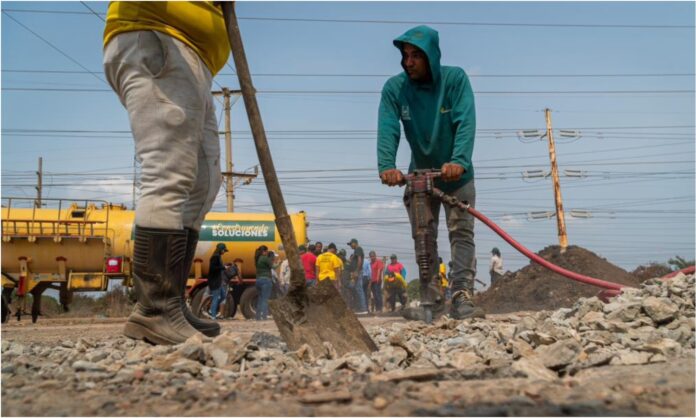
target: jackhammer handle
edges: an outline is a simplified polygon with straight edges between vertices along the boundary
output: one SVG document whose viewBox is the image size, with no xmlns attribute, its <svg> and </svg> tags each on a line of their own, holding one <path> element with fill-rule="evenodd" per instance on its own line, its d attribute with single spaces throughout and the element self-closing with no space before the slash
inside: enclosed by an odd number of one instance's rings
<svg viewBox="0 0 696 418">
<path fill-rule="evenodd" d="M 275 222 L 285 250 L 291 270 L 291 287 L 304 290 L 305 286 L 304 269 L 300 263 L 297 242 L 291 220 L 288 214 L 273 162 L 256 98 L 239 28 L 235 10 L 235 2 L 221 2 L 230 45 L 241 90 L 261 169 L 275 216 Z"/>
</svg>

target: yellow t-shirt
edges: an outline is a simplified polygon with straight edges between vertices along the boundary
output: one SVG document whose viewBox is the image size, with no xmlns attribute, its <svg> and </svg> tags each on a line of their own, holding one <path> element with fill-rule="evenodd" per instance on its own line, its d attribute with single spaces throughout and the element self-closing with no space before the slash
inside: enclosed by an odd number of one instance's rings
<svg viewBox="0 0 696 418">
<path fill-rule="evenodd" d="M 151 30 L 161 32 L 171 36 L 190 46 L 205 63 L 213 75 L 217 74 L 228 60 L 230 49 L 224 19 L 221 8 L 208 1 L 115 1 L 110 3 L 108 8 L 104 33 L 104 48 L 116 34 L 130 31 Z"/>
<path fill-rule="evenodd" d="M 325 279 L 336 280 L 335 269 L 343 267 L 343 263 L 339 257 L 334 254 L 330 252 L 325 252 L 318 256 L 315 264 L 319 269 L 319 274 L 318 278 L 320 281 Z"/>
<path fill-rule="evenodd" d="M 405 289 L 407 288 L 407 284 L 405 280 L 401 274 L 397 273 L 393 273 L 393 276 L 388 276 L 385 278 L 386 286 L 389 287 L 399 287 Z"/>
<path fill-rule="evenodd" d="M 441 263 L 439 267 L 439 273 L 441 280 L 441 286 L 444 288 L 448 287 L 448 282 L 446 274 L 446 267 L 444 263 Z"/>
</svg>

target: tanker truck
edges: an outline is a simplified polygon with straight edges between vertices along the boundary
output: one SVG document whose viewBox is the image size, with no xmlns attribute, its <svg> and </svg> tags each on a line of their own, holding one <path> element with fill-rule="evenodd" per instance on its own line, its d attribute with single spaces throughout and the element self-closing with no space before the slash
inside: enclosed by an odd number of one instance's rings
<svg viewBox="0 0 696 418">
<path fill-rule="evenodd" d="M 29 292 L 33 297 L 31 311 L 32 321 L 36 321 L 41 312 L 41 294 L 48 289 L 57 289 L 60 304 L 67 312 L 73 292 L 106 291 L 111 280 L 118 280 L 124 286 L 132 287 L 132 272 L 131 259 L 134 235 L 134 212 L 126 207 L 99 200 L 42 199 L 40 208 L 35 198 L 2 198 L 2 277 L 3 323 L 12 307 L 18 319 L 26 312 L 25 297 Z M 199 314 L 206 312 L 208 261 L 218 243 L 225 243 L 229 251 L 223 255 L 223 263 L 235 263 L 240 273 L 239 279 L 233 280 L 222 310 L 225 317 L 234 317 L 238 306 L 246 318 L 254 318 L 256 300 L 254 250 L 263 244 L 283 257 L 281 241 L 272 213 L 223 213 L 209 212 L 204 221 L 188 281 L 186 295 L 193 312 Z M 298 243 L 307 243 L 307 225 L 305 212 L 290 214 Z"/>
</svg>

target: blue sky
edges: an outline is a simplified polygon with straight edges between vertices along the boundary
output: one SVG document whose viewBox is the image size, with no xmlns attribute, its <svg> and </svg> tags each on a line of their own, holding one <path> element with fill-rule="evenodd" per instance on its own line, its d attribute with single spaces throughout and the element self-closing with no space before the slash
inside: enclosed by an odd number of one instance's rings
<svg viewBox="0 0 696 418">
<path fill-rule="evenodd" d="M 530 220 L 529 213 L 555 210 L 550 179 L 524 179 L 523 171 L 550 168 L 546 141 L 518 139 L 517 130 L 545 128 L 543 108 L 552 109 L 565 210 L 589 210 L 591 218 L 566 217 L 569 243 L 582 246 L 628 270 L 651 261 L 663 262 L 675 255 L 694 258 L 694 2 L 445 2 L 350 2 L 242 2 L 236 8 L 265 126 L 289 210 L 308 212 L 310 239 L 343 244 L 357 237 L 365 248 L 386 255 L 397 252 L 414 277 L 416 271 L 406 214 L 401 204 L 401 190 L 380 185 L 376 170 L 376 128 L 378 93 L 388 76 L 400 72 L 399 54 L 390 41 L 416 24 L 425 23 L 439 31 L 444 65 L 462 66 L 470 76 L 475 93 L 479 128 L 474 152 L 478 208 L 534 251 L 557 243 L 555 218 Z M 43 156 L 47 197 L 94 198 L 132 205 L 133 148 L 126 114 L 113 92 L 64 90 L 108 88 L 101 69 L 103 21 L 80 2 L 2 2 L 2 196 L 33 196 L 37 158 Z M 233 159 L 237 171 L 247 170 L 258 164 L 241 99 L 232 109 Z M 501 248 L 507 269 L 516 270 L 529 262 L 479 222 L 476 227 L 479 278 L 486 281 L 490 248 Z M 237 188 L 237 211 L 271 211 L 262 180 Z M 232 59 L 216 78 L 217 86 L 238 87 Z M 441 225 L 440 247 L 444 260 L 450 260 L 445 228 Z M 558 139 L 560 129 L 579 129 L 581 139 Z M 409 147 L 403 141 L 398 158 L 400 167 L 408 166 Z M 107 2 L 87 2 L 98 13 L 106 12 Z M 225 210 L 224 190 L 220 192 L 214 210 Z M 563 170 L 581 170 L 582 177 L 566 177 Z M 13 17 L 35 33 L 31 33 L 9 17 Z"/>
</svg>

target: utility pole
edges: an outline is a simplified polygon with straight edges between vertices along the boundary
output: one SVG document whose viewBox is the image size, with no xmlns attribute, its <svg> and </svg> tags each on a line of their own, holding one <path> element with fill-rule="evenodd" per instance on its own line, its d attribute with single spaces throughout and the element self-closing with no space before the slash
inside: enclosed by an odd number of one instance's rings
<svg viewBox="0 0 696 418">
<path fill-rule="evenodd" d="M 233 171 L 232 148 L 231 125 L 231 97 L 233 94 L 237 95 L 241 94 L 241 90 L 232 90 L 223 86 L 222 91 L 213 91 L 212 94 L 218 96 L 222 94 L 225 117 L 225 154 L 226 160 L 225 169 L 222 173 L 225 179 L 226 190 L 227 212 L 234 212 L 234 177 L 246 177 L 248 181 L 256 177 L 257 174 L 236 173 Z"/>
<path fill-rule="evenodd" d="M 38 177 L 37 186 L 36 185 L 37 193 L 37 198 L 35 202 L 35 207 L 40 209 L 42 206 L 42 178 L 43 174 L 42 167 L 42 157 L 39 157 L 38 164 L 38 170 L 36 173 Z"/>
<path fill-rule="evenodd" d="M 133 174 L 132 195 L 132 209 L 135 210 L 135 206 L 136 188 L 136 165 L 137 159 L 135 154 L 134 152 L 133 165 Z"/>
<path fill-rule="evenodd" d="M 546 135 L 548 140 L 550 160 L 551 164 L 551 174 L 553 183 L 556 212 L 557 225 L 559 241 L 562 254 L 566 251 L 568 244 L 564 215 L 560 184 L 556 159 L 556 154 L 553 136 L 551 118 L 551 110 L 546 107 L 545 112 L 547 131 Z"/>
<path fill-rule="evenodd" d="M 224 101 L 225 125 L 226 171 L 228 173 L 232 173 L 233 169 L 231 137 L 231 96 L 229 88 L 223 88 Z M 234 183 L 231 174 L 226 176 L 226 184 L 227 212 L 234 212 Z"/>
</svg>

